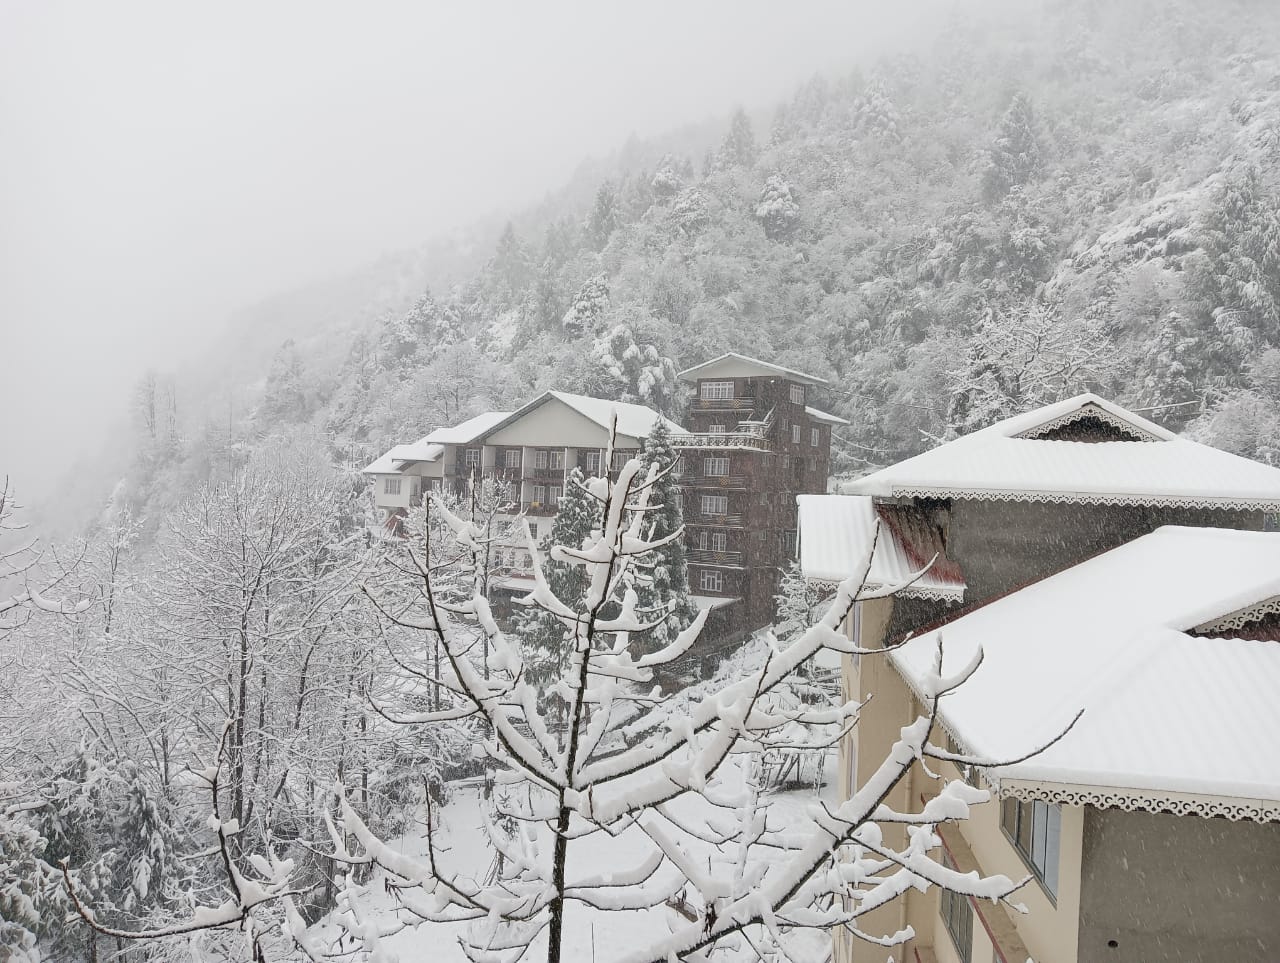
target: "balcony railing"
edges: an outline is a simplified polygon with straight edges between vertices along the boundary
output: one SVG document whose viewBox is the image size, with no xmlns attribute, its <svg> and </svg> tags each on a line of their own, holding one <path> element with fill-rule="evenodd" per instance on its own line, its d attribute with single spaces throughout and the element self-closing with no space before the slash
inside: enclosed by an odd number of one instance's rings
<svg viewBox="0 0 1280 963">
<path fill-rule="evenodd" d="M 755 398 L 751 396 L 720 399 L 702 398 L 694 398 L 693 405 L 694 410 L 708 411 L 713 410 L 732 410 L 737 411 L 754 409 L 755 403 Z"/>
<path fill-rule="evenodd" d="M 533 516 L 549 516 L 557 514 L 558 508 L 556 504 L 552 502 L 540 502 L 535 501 L 523 503 L 522 509 L 525 514 Z"/>
<path fill-rule="evenodd" d="M 722 565 L 740 567 L 743 563 L 743 553 L 736 551 L 726 551 L 720 552 L 703 549 L 694 549 L 689 551 L 688 561 L 692 563 Z"/>
<path fill-rule="evenodd" d="M 565 471 L 563 467 L 558 468 L 544 467 L 536 467 L 525 470 L 524 477 L 528 479 L 547 480 L 556 480 L 561 479 L 565 476 Z"/>
<path fill-rule="evenodd" d="M 744 514 L 711 514 L 699 513 L 691 517 L 691 524 L 707 526 L 707 525 L 725 527 L 741 527 L 744 522 Z"/>
<path fill-rule="evenodd" d="M 745 449 L 771 451 L 771 445 L 764 431 L 754 430 L 717 433 L 695 433 L 673 434 L 670 439 L 673 447 L 680 448 Z"/>
<path fill-rule="evenodd" d="M 742 489 L 747 487 L 747 478 L 743 475 L 712 475 L 695 474 L 680 476 L 679 482 L 682 487 L 697 488 L 715 488 Z"/>
</svg>

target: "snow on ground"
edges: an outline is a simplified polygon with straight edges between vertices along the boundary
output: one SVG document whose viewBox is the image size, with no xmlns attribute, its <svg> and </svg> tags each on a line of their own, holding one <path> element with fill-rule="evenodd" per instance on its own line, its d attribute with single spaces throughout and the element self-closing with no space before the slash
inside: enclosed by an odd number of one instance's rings
<svg viewBox="0 0 1280 963">
<path fill-rule="evenodd" d="M 675 911 L 664 907 L 650 910 L 604 913 L 574 903 L 566 907 L 565 960 L 586 963 L 606 963 L 656 940 L 680 920 Z M 439 811 L 440 825 L 436 840 L 437 860 L 452 871 L 482 881 L 493 871 L 493 855 L 482 824 L 482 801 L 478 785 L 457 789 L 449 803 Z M 624 870 L 638 863 L 652 844 L 634 828 L 615 838 L 598 835 L 570 846 L 568 873 L 570 881 L 594 874 Z M 400 963 L 429 959 L 433 963 L 467 963 L 467 958 L 457 943 L 467 924 L 422 923 L 384 940 L 381 945 L 396 955 Z M 812 789 L 765 794 L 761 801 L 769 803 L 769 828 L 795 825 L 818 800 L 837 801 L 831 778 L 817 793 Z M 395 904 L 375 875 L 364 910 L 385 919 L 395 912 Z M 712 809 L 699 797 L 685 796 L 672 807 L 679 818 L 691 821 L 705 818 Z M 426 857 L 426 835 L 421 829 L 391 843 L 398 851 L 411 856 Z M 688 847 L 713 865 L 724 860 L 711 845 L 692 840 Z M 729 782 L 740 780 L 745 757 L 732 758 L 723 777 Z M 825 934 L 812 933 L 799 938 L 812 941 L 812 951 L 824 952 L 828 943 Z M 545 957 L 545 933 L 526 959 L 535 960 Z M 758 958 L 746 949 L 742 956 L 722 954 L 724 961 Z M 829 774 L 836 771 L 834 755 L 823 769 Z M 318 929 L 323 935 L 333 935 L 335 927 L 322 925 Z"/>
</svg>

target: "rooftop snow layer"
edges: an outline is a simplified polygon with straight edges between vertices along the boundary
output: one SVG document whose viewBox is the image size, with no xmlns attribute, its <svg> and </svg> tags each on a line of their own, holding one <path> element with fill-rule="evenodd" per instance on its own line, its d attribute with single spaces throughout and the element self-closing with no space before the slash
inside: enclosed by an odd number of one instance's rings
<svg viewBox="0 0 1280 963">
<path fill-rule="evenodd" d="M 908 519 L 897 517 L 889 518 L 866 496 L 830 495 L 798 495 L 799 556 L 802 571 L 807 580 L 837 582 L 862 574 L 867 551 L 875 534 L 877 520 L 881 523 L 874 556 L 866 580 L 868 587 L 876 588 L 903 582 L 927 565 L 936 553 L 938 559 L 921 577 L 898 594 L 948 600 L 963 598 L 965 583 L 958 567 L 944 557 L 940 538 L 929 538 L 927 526 L 910 524 Z"/>
<path fill-rule="evenodd" d="M 694 381 L 700 378 L 711 378 L 721 375 L 725 377 L 784 377 L 801 383 L 813 385 L 825 385 L 829 383 L 824 379 L 737 353 L 730 352 L 679 372 L 678 376 L 681 380 Z"/>
<path fill-rule="evenodd" d="M 847 420 L 836 415 L 811 407 L 806 407 L 805 410 L 807 415 L 812 419 L 833 425 L 838 425 L 845 426 L 851 424 Z"/>
<path fill-rule="evenodd" d="M 911 640 L 889 656 L 899 671 L 915 688 L 931 670 L 939 635 L 944 643 L 944 675 L 966 665 L 981 645 L 986 661 L 961 688 L 941 701 L 940 718 L 966 751 L 988 758 L 1015 758 L 1054 738 L 1082 708 L 1082 719 L 1059 742 L 1029 760 L 991 771 L 1003 788 L 1007 780 L 1086 787 L 1113 787 L 1137 794 L 1179 793 L 1244 800 L 1240 811 L 1255 818 L 1280 818 L 1280 644 L 1236 638 L 1204 639 L 1185 634 L 1192 627 L 1280 593 L 1280 533 L 1165 527 L 989 604 L 936 630 Z"/>
<path fill-rule="evenodd" d="M 662 417 L 659 413 L 643 405 L 608 400 L 556 391 L 548 391 L 548 395 L 557 399 L 606 429 L 610 426 L 613 413 L 617 412 L 617 429 L 619 434 L 639 439 L 646 437 L 657 420 Z M 670 431 L 684 433 L 684 428 L 666 418 Z"/>
<path fill-rule="evenodd" d="M 420 442 L 443 444 L 466 444 L 471 443 L 510 416 L 511 412 L 499 412 L 493 411 L 477 415 L 455 426 L 436 429 L 424 437 Z"/>
<path fill-rule="evenodd" d="M 842 486 L 846 493 L 891 497 L 943 497 L 1122 504 L 1158 504 L 1194 507 L 1229 507 L 1264 510 L 1280 510 L 1280 470 L 1178 436 L 1096 395 L 1086 394 L 1010 418 Z M 1051 434 L 1076 418 L 1106 425 L 1142 440 L 1124 441 L 1081 441 L 1034 437 L 1038 434 Z"/>
</svg>

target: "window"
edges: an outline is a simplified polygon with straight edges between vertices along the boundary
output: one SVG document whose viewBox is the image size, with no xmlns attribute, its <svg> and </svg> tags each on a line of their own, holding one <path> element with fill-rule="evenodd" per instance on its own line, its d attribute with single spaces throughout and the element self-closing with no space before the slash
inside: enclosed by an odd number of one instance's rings
<svg viewBox="0 0 1280 963">
<path fill-rule="evenodd" d="M 709 427 L 709 434 L 726 434 L 726 426 L 723 424 L 711 424 Z"/>
<path fill-rule="evenodd" d="M 701 571 L 699 585 L 702 590 L 708 591 L 719 592 L 723 591 L 723 573 L 717 570 L 709 569 L 705 569 Z"/>
<path fill-rule="evenodd" d="M 791 439 L 793 444 L 799 444 L 801 441 L 801 427 L 798 423 L 791 426 Z"/>
<path fill-rule="evenodd" d="M 787 557 L 792 558 L 796 557 L 797 539 L 797 534 L 796 530 L 787 530 L 782 533 L 783 545 L 783 551 Z"/>
<path fill-rule="evenodd" d="M 1059 806 L 1038 801 L 1026 802 L 1007 797 L 1001 803 L 1001 826 L 1011 842 L 1039 880 L 1051 897 L 1056 897 L 1061 827 L 1061 810 Z"/>
<path fill-rule="evenodd" d="M 615 473 L 621 470 L 628 460 L 634 457 L 635 453 L 631 451 L 615 451 L 613 454 L 611 468 Z"/>
<path fill-rule="evenodd" d="M 564 466 L 564 450 L 553 450 L 548 453 L 549 461 L 549 468 L 553 470 L 563 470 Z"/>
<path fill-rule="evenodd" d="M 507 449 L 504 454 L 504 466 L 508 468 L 516 468 L 520 466 L 520 449 Z"/>
<path fill-rule="evenodd" d="M 973 929 L 973 910 L 967 896 L 942 889 L 940 895 L 940 915 L 961 959 L 962 963 L 971 963 L 972 957 Z M 949 869 L 958 870 L 949 852 L 944 849 L 944 865 Z"/>
<path fill-rule="evenodd" d="M 716 532 L 711 534 L 711 551 L 721 553 L 727 551 L 727 534 L 723 532 Z"/>
<path fill-rule="evenodd" d="M 545 504 L 546 498 L 546 486 L 542 485 L 534 485 L 532 488 L 532 502 L 539 504 Z"/>
<path fill-rule="evenodd" d="M 726 456 L 709 456 L 704 459 L 704 475 L 708 476 L 719 477 L 727 476 L 729 472 L 729 458 Z"/>
<path fill-rule="evenodd" d="M 699 531 L 697 539 L 697 547 L 701 550 L 708 550 L 709 546 L 709 534 L 707 530 L 704 529 Z"/>
<path fill-rule="evenodd" d="M 793 384 L 790 387 L 790 401 L 795 404 L 801 405 L 805 404 L 805 389 L 803 385 Z"/>
<path fill-rule="evenodd" d="M 393 495 L 399 495 L 401 491 L 401 479 L 397 478 L 386 478 L 384 481 L 384 494 Z"/>
<path fill-rule="evenodd" d="M 528 525 L 530 535 L 535 541 L 538 537 L 538 524 L 535 522 L 530 522 Z"/>
<path fill-rule="evenodd" d="M 724 495 L 715 495 L 703 494 L 701 497 L 701 513 L 704 515 L 722 515 L 727 514 L 728 508 L 728 497 Z"/>
<path fill-rule="evenodd" d="M 700 384 L 700 397 L 704 400 L 728 400 L 734 398 L 734 385 L 732 381 L 705 381 Z"/>
<path fill-rule="evenodd" d="M 820 437 L 820 430 L 815 427 L 810 430 L 810 443 L 811 447 L 816 447 L 819 445 Z"/>
<path fill-rule="evenodd" d="M 540 449 L 535 452 L 535 469 L 542 470 L 548 468 L 548 453 L 545 449 Z"/>
<path fill-rule="evenodd" d="M 480 465 L 481 457 L 481 453 L 480 449 L 469 448 L 465 450 L 464 463 L 467 467 L 475 467 Z"/>
<path fill-rule="evenodd" d="M 562 490 L 561 486 L 552 485 L 549 490 L 549 496 L 550 504 L 558 507 L 559 500 L 562 496 Z"/>
<path fill-rule="evenodd" d="M 599 476 L 602 458 L 600 451 L 591 451 L 586 454 L 586 471 L 589 476 Z"/>
</svg>

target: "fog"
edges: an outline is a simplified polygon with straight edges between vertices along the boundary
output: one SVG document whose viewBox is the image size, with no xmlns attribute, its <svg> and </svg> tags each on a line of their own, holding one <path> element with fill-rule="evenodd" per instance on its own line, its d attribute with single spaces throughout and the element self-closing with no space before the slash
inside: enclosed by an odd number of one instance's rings
<svg viewBox="0 0 1280 963">
<path fill-rule="evenodd" d="M 0 117 L 6 174 L 0 181 L 0 463 L 30 504 L 125 412 L 129 386 L 145 368 L 191 360 L 237 306 L 415 244 L 491 212 L 517 209 L 558 185 L 586 155 L 608 154 L 633 133 L 644 136 L 728 112 L 733 106 L 766 107 L 816 71 L 846 70 L 872 53 L 933 30 L 945 5 L 933 2 L 887 16 L 877 3 L 745 3 L 547 4 L 223 4 L 199 9 L 166 3 L 9 4 L 0 7 Z"/>
</svg>

